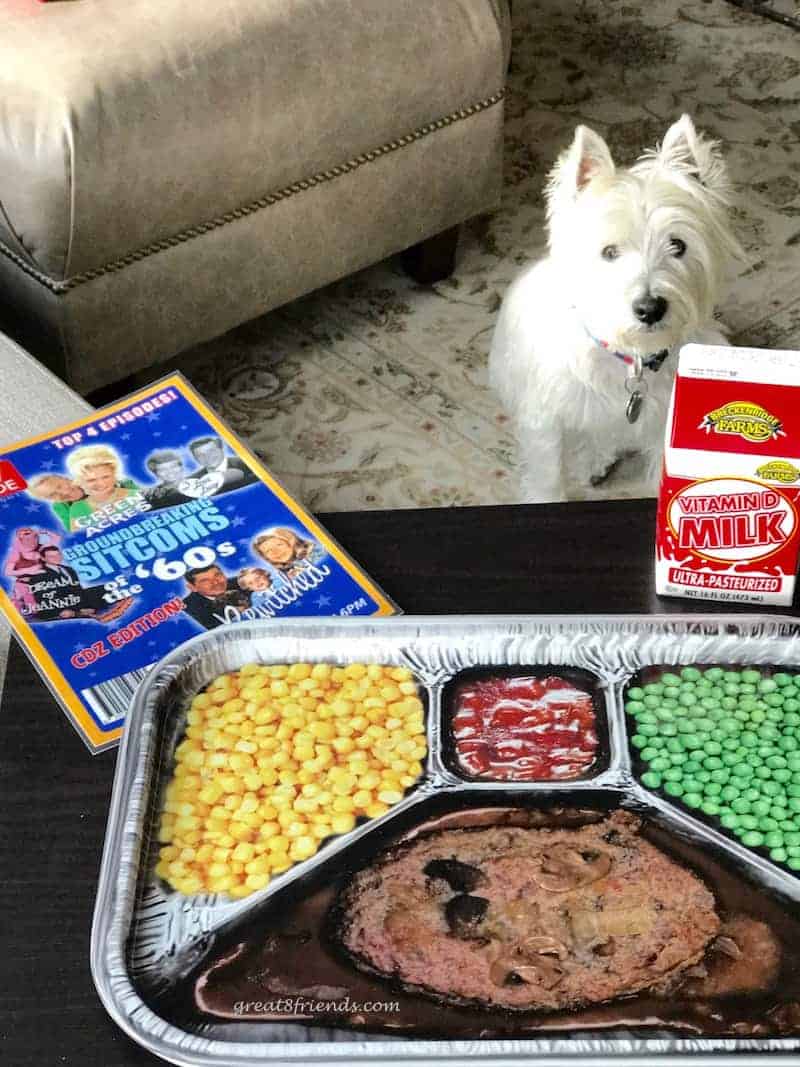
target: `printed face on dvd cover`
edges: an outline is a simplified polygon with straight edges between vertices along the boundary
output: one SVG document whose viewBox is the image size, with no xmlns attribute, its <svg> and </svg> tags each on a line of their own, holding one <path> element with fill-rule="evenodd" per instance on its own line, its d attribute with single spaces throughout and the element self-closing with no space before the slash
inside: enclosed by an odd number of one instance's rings
<svg viewBox="0 0 800 1067">
<path fill-rule="evenodd" d="M 225 575 L 219 567 L 213 566 L 196 576 L 191 580 L 187 579 L 188 584 L 197 592 L 204 596 L 211 598 L 218 597 L 226 593 L 228 586 L 228 581 Z"/>
</svg>

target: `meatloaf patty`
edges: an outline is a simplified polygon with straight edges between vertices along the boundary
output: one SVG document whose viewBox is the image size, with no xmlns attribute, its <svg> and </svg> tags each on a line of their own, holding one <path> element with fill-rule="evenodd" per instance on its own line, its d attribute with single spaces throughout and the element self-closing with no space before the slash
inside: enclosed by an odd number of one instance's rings
<svg viewBox="0 0 800 1067">
<path fill-rule="evenodd" d="M 699 878 L 639 836 L 639 819 L 620 810 L 602 821 L 575 829 L 494 826 L 434 831 L 395 846 L 353 877 L 341 893 L 332 913 L 335 935 L 357 967 L 400 982 L 406 988 L 451 1002 L 521 1010 L 548 1010 L 598 1003 L 653 988 L 663 991 L 679 984 L 685 971 L 697 963 L 720 928 L 714 897 Z"/>
</svg>

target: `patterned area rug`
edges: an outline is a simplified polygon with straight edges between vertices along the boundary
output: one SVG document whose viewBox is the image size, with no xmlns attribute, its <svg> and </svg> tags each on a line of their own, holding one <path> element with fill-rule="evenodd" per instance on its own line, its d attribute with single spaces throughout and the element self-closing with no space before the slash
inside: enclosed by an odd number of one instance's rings
<svg viewBox="0 0 800 1067">
<path fill-rule="evenodd" d="M 505 418 L 486 386 L 486 353 L 501 294 L 522 265 L 541 254 L 544 239 L 541 189 L 547 171 L 579 122 L 601 131 L 619 162 L 630 162 L 643 146 L 652 146 L 681 111 L 690 111 L 699 127 L 723 142 L 740 196 L 737 221 L 750 261 L 737 277 L 721 313 L 736 344 L 800 348 L 800 114 L 800 51 L 796 32 L 719 0 L 575 0 L 515 0 L 513 64 L 506 107 L 505 189 L 499 211 L 470 225 L 463 234 L 455 277 L 430 289 L 415 286 L 391 260 L 266 316 L 184 356 L 176 363 L 291 490 L 316 511 L 508 503 L 518 499 L 512 439 Z M 608 496 L 627 495 L 624 479 L 608 485 Z"/>
</svg>

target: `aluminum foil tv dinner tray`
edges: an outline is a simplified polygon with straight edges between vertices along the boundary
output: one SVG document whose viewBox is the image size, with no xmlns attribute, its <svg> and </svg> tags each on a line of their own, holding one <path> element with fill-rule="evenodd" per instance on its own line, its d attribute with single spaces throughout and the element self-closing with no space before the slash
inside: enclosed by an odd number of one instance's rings
<svg viewBox="0 0 800 1067">
<path fill-rule="evenodd" d="M 189 641 L 156 665 L 138 692 L 120 750 L 92 934 L 92 972 L 102 1000 L 116 1022 L 144 1047 L 176 1064 L 463 1062 L 472 1057 L 497 1065 L 539 1057 L 570 1061 L 712 1053 L 742 1062 L 768 1051 L 791 1060 L 800 1046 L 800 625 L 780 617 L 410 617 L 382 620 L 293 620 L 222 628 Z"/>
</svg>

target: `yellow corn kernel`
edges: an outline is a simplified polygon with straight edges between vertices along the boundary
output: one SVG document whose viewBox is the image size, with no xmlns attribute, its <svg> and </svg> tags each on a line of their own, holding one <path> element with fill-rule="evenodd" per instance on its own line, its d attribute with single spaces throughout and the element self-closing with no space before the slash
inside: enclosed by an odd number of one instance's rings
<svg viewBox="0 0 800 1067">
<path fill-rule="evenodd" d="M 356 808 L 365 809 L 374 802 L 374 798 L 372 792 L 366 789 L 359 789 L 353 794 L 352 799 Z"/>
<path fill-rule="evenodd" d="M 335 797 L 331 806 L 334 812 L 341 813 L 345 813 L 352 812 L 356 807 L 353 797 L 348 795 L 349 796 L 337 796 Z"/>
<path fill-rule="evenodd" d="M 321 823 L 313 823 L 310 828 L 310 836 L 314 837 L 317 841 L 321 841 L 332 834 L 333 830 L 330 823 L 319 822 Z"/>
<path fill-rule="evenodd" d="M 271 853 L 287 853 L 290 845 L 289 839 L 281 835 L 276 835 L 269 840 L 268 845 Z"/>
<path fill-rule="evenodd" d="M 232 853 L 232 859 L 241 862 L 247 862 L 254 857 L 254 849 L 252 844 L 245 842 L 240 842 L 234 849 Z"/>
<path fill-rule="evenodd" d="M 347 833 L 355 827 L 356 823 L 355 815 L 351 813 L 338 812 L 331 817 L 331 826 L 334 833 L 338 834 Z"/>
<path fill-rule="evenodd" d="M 229 891 L 229 896 L 234 899 L 242 899 L 249 895 L 253 890 L 243 883 L 240 883 L 233 886 Z"/>
<path fill-rule="evenodd" d="M 297 862 L 310 857 L 315 854 L 318 848 L 317 841 L 311 836 L 306 835 L 299 837 L 293 841 L 289 851 L 289 856 Z"/>
</svg>

